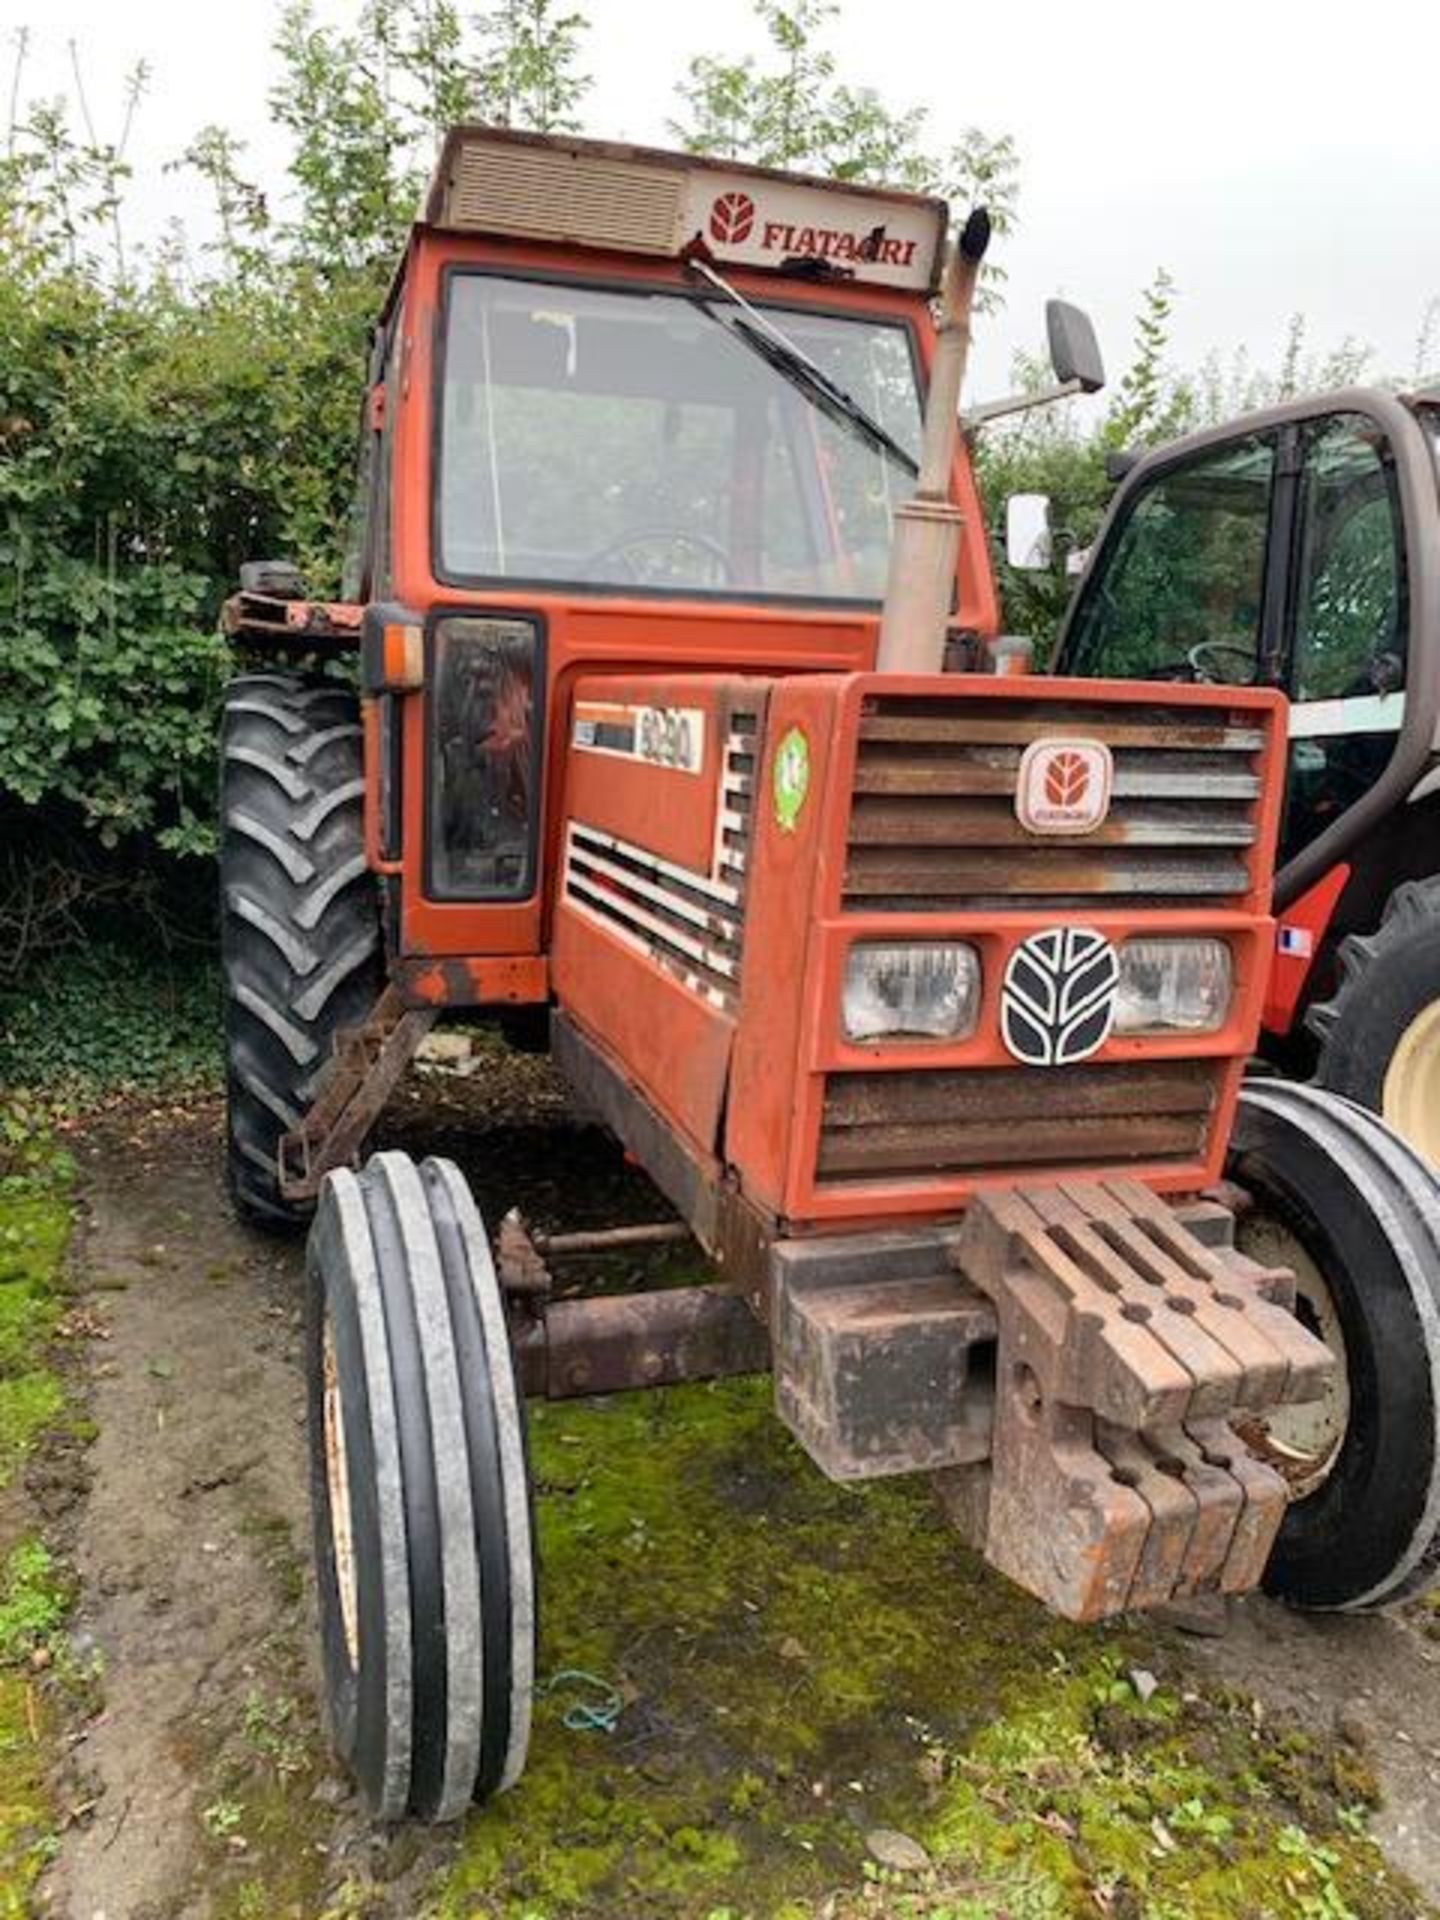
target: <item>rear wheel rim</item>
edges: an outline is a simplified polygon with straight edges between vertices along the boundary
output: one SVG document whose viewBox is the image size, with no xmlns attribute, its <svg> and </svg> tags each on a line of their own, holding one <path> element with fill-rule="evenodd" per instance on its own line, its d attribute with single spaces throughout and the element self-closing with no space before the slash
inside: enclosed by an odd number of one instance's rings
<svg viewBox="0 0 1440 1920">
<path fill-rule="evenodd" d="M 327 1313 L 324 1323 L 322 1341 L 323 1393 L 323 1432 L 330 1530 L 343 1634 L 352 1668 L 359 1664 L 358 1598 L 354 1546 L 351 1522 L 349 1476 L 333 1325 Z"/>
<path fill-rule="evenodd" d="M 1425 1007 L 1405 1028 L 1392 1054 L 1383 1083 L 1381 1111 L 1386 1122 L 1434 1165 L 1440 1165 L 1440 999 Z"/>
<path fill-rule="evenodd" d="M 1264 1266 L 1288 1268 L 1296 1278 L 1296 1315 L 1333 1353 L 1338 1363 L 1321 1398 L 1311 1402 L 1275 1406 L 1260 1420 L 1247 1424 L 1246 1438 L 1256 1452 L 1283 1475 L 1292 1502 L 1314 1493 L 1328 1478 L 1343 1447 L 1350 1421 L 1348 1356 L 1338 1308 L 1323 1271 L 1293 1229 L 1259 1203 L 1237 1223 L 1237 1240 L 1241 1250 Z"/>
</svg>

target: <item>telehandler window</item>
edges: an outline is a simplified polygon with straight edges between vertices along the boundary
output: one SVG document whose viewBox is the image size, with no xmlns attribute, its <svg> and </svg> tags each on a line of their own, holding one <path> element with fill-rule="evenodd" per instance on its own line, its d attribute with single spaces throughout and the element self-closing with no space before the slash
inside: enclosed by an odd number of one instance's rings
<svg viewBox="0 0 1440 1920">
<path fill-rule="evenodd" d="M 1298 513 L 1298 555 L 1293 594 L 1293 635 L 1288 686 L 1292 699 L 1290 768 L 1281 844 L 1281 859 L 1290 860 L 1368 791 L 1389 763 L 1402 725 L 1409 617 L 1402 514 L 1389 442 L 1375 422 L 1361 415 L 1337 414 L 1315 421 L 1303 431 Z"/>
<path fill-rule="evenodd" d="M 1374 423 L 1355 414 L 1329 417 L 1307 431 L 1302 484 L 1300 565 L 1297 591 L 1292 697 L 1303 702 L 1393 694 L 1403 685 L 1408 628 L 1403 551 L 1403 524 L 1389 444 Z"/>
<path fill-rule="evenodd" d="M 1243 684 L 1255 680 L 1260 643 L 1276 449 L 1272 436 L 1255 436 L 1204 452 L 1183 464 L 1163 469 L 1133 497 L 1129 513 L 1092 574 L 1093 586 L 1077 611 L 1067 670 L 1084 677 L 1201 679 Z"/>
<path fill-rule="evenodd" d="M 457 585 L 513 581 L 627 591 L 872 602 L 884 594 L 892 508 L 914 485 L 904 467 L 821 406 L 735 333 L 737 314 L 719 297 L 548 283 L 457 270 L 448 278 L 435 533 L 438 576 Z M 775 315 L 787 337 L 863 405 L 902 449 L 918 451 L 921 408 L 909 333 L 901 324 L 793 309 Z"/>
</svg>

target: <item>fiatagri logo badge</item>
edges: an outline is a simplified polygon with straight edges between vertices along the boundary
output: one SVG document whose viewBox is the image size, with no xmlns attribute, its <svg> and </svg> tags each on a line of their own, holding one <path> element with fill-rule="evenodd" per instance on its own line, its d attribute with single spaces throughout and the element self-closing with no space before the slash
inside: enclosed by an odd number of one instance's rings
<svg viewBox="0 0 1440 1920">
<path fill-rule="evenodd" d="M 1023 828 L 1036 835 L 1081 835 L 1095 830 L 1107 818 L 1113 778 L 1113 762 L 1109 748 L 1099 741 L 1051 738 L 1034 742 L 1026 749 L 1020 764 L 1015 801 L 1016 814 Z"/>
<path fill-rule="evenodd" d="M 916 243 L 913 239 L 888 235 L 881 225 L 866 232 L 781 218 L 760 218 L 760 210 L 750 194 L 738 190 L 721 193 L 712 204 L 708 222 L 710 237 L 718 245 L 736 247 L 748 242 L 761 252 L 780 259 L 808 258 L 873 264 L 908 269 L 915 261 Z"/>
<path fill-rule="evenodd" d="M 751 236 L 756 215 L 755 203 L 749 195 L 739 190 L 722 194 L 714 201 L 709 222 L 710 233 L 713 240 L 722 245 L 739 245 Z"/>
</svg>

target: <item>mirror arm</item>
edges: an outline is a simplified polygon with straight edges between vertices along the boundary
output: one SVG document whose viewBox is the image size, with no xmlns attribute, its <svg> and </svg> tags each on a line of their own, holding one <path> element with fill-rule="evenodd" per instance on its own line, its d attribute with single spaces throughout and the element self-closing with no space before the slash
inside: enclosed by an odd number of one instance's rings
<svg viewBox="0 0 1440 1920">
<path fill-rule="evenodd" d="M 1055 403 L 1085 391 L 1084 384 L 1077 378 L 1033 392 L 1015 394 L 968 409 L 962 415 L 962 429 L 971 432 L 993 420 Z"/>
</svg>

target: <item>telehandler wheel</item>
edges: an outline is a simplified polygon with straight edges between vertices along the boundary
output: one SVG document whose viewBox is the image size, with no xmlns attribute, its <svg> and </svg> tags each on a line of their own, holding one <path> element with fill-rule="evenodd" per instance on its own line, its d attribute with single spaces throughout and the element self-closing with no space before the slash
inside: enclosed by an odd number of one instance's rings
<svg viewBox="0 0 1440 1920">
<path fill-rule="evenodd" d="M 1289 1264 L 1298 1276 L 1298 1313 L 1336 1355 L 1341 1373 L 1335 1393 L 1317 1405 L 1280 1409 L 1268 1416 L 1257 1449 L 1282 1469 L 1291 1485 L 1291 1501 L 1264 1579 L 1268 1590 L 1298 1606 L 1355 1610 L 1397 1600 L 1430 1584 L 1440 1572 L 1440 1179 L 1406 1143 L 1360 1106 L 1319 1089 L 1263 1081 L 1246 1084 L 1240 1103 L 1228 1172 L 1253 1197 L 1254 1207 L 1239 1218 L 1237 1237 L 1241 1249 L 1267 1264 Z"/>
<path fill-rule="evenodd" d="M 533 1690 L 536 1590 L 523 1414 L 500 1291 L 483 1227 L 464 1178 L 449 1161 L 382 1152 L 359 1173 L 335 1171 L 324 1184 L 308 1247 L 309 1301 L 308 1383 L 312 1502 L 324 1670 L 333 1738 L 376 1818 L 444 1821 L 515 1783 L 526 1761 Z"/>
<path fill-rule="evenodd" d="M 286 1200 L 277 1183 L 277 1144 L 313 1102 L 316 1078 L 329 1061 L 336 1029 L 364 1021 L 383 987 L 377 888 L 365 862 L 362 819 L 364 783 L 358 705 L 354 694 L 336 683 L 271 671 L 236 678 L 226 689 L 222 733 L 220 884 L 226 1012 L 229 1179 L 237 1211 L 251 1223 L 277 1232 L 302 1228 L 313 1208 Z"/>
<path fill-rule="evenodd" d="M 1440 879 L 1408 882 L 1396 889 L 1375 934 L 1347 938 L 1339 949 L 1340 981 L 1335 997 L 1310 1009 L 1306 1024 L 1321 1042 L 1315 1083 L 1345 1095 L 1378 1113 L 1433 1165 L 1440 1166 Z"/>
</svg>

